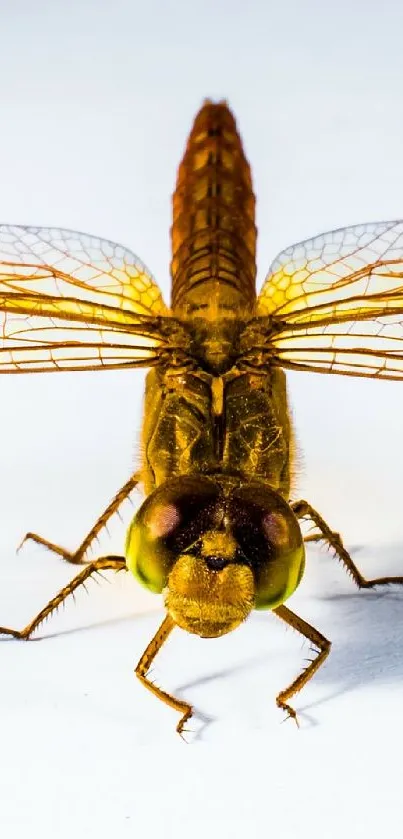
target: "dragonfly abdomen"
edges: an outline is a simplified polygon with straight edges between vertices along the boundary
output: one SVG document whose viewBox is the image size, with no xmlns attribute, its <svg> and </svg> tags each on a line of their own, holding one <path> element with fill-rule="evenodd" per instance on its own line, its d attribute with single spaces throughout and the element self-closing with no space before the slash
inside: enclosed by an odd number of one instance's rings
<svg viewBox="0 0 403 839">
<path fill-rule="evenodd" d="M 207 101 L 196 117 L 178 173 L 176 189 L 173 196 L 172 257 L 171 267 L 172 279 L 172 307 L 176 313 L 200 316 L 210 320 L 228 316 L 239 316 L 245 311 L 250 312 L 256 298 L 255 285 L 256 270 L 255 257 L 256 246 L 255 203 L 250 170 L 232 114 L 225 103 L 215 104 Z"/>
</svg>

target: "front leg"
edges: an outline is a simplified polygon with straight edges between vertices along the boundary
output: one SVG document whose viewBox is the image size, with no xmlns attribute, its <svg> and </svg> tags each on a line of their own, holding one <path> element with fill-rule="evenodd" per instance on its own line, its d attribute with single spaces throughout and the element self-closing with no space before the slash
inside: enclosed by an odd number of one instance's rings
<svg viewBox="0 0 403 839">
<path fill-rule="evenodd" d="M 147 674 L 154 659 L 160 649 L 168 637 L 175 625 L 171 617 L 167 615 L 141 657 L 135 669 L 136 675 L 144 686 L 162 701 L 182 714 L 176 729 L 179 734 L 182 734 L 185 723 L 192 715 L 192 706 L 188 703 L 173 696 L 157 686 L 147 678 Z"/>
<path fill-rule="evenodd" d="M 308 665 L 296 679 L 284 690 L 279 693 L 276 699 L 277 706 L 287 712 L 288 716 L 294 719 L 298 725 L 297 715 L 294 709 L 288 704 L 288 700 L 296 693 L 309 681 L 326 659 L 329 654 L 331 646 L 331 642 L 317 630 L 293 612 L 283 604 L 272 611 L 294 629 L 298 631 L 314 645 L 311 651 L 315 653 L 315 658 L 311 659 Z"/>
<path fill-rule="evenodd" d="M 307 538 L 305 541 L 323 541 L 333 548 L 336 555 L 359 588 L 372 588 L 379 585 L 398 584 L 403 584 L 403 576 L 388 576 L 367 580 L 361 573 L 353 561 L 350 555 L 344 546 L 341 538 L 339 534 L 333 531 L 320 515 L 308 502 L 301 500 L 291 505 L 293 511 L 299 520 L 311 520 L 319 530 L 319 533 Z"/>
<path fill-rule="evenodd" d="M 116 494 L 108 506 L 95 523 L 75 552 L 71 552 L 37 534 L 32 532 L 28 532 L 20 544 L 20 549 L 26 540 L 31 540 L 44 546 L 61 557 L 66 561 L 73 564 L 83 564 L 86 552 L 97 537 L 99 533 L 106 525 L 108 521 L 140 481 L 140 474 L 134 474 Z"/>
</svg>

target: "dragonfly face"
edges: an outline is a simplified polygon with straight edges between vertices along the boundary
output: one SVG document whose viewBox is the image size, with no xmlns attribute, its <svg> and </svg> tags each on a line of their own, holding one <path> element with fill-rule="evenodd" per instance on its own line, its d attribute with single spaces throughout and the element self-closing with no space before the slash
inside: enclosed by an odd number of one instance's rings
<svg viewBox="0 0 403 839">
<path fill-rule="evenodd" d="M 187 476 L 171 479 L 154 491 L 141 506 L 129 530 L 126 547 L 127 565 L 142 583 L 153 591 L 164 592 L 166 608 L 176 624 L 190 632 L 206 637 L 220 636 L 233 629 L 246 618 L 252 608 L 275 608 L 290 596 L 300 582 L 304 566 L 304 550 L 299 524 L 289 506 L 278 493 L 258 484 Z"/>
<path fill-rule="evenodd" d="M 141 446 L 142 467 L 119 492 L 73 555 L 36 534 L 29 535 L 70 561 L 82 565 L 91 542 L 137 483 L 142 484 L 146 498 L 129 529 L 125 557 L 104 557 L 89 564 L 21 631 L 1 630 L 25 638 L 86 579 L 97 570 L 130 568 L 147 588 L 164 594 L 167 616 L 136 667 L 137 675 L 150 690 L 183 714 L 177 730 L 181 730 L 192 708 L 156 687 L 146 677 L 153 658 L 175 625 L 205 637 L 219 636 L 236 627 L 254 609 L 269 609 L 307 637 L 320 652 L 299 677 L 277 697 L 277 704 L 295 717 L 286 700 L 300 689 L 325 659 L 331 645 L 322 635 L 283 604 L 301 581 L 305 553 L 297 519 L 310 518 L 360 587 L 403 580 L 387 577 L 368 582 L 359 572 L 339 538 L 306 501 L 289 504 L 294 476 L 294 443 L 283 368 L 383 379 L 403 379 L 403 220 L 356 225 L 325 233 L 286 249 L 273 261 L 260 292 L 256 293 L 256 246 L 255 203 L 250 169 L 234 119 L 226 103 L 206 102 L 196 117 L 179 170 L 173 201 L 171 308 L 165 304 L 158 286 L 142 262 L 130 250 L 99 238 L 66 230 L 0 225 L 0 373 L 48 372 L 148 367 Z"/>
</svg>

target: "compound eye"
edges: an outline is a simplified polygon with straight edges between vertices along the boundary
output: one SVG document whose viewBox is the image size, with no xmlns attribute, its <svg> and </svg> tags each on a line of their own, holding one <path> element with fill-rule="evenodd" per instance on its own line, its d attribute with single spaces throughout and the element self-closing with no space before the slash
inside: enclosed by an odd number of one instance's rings
<svg viewBox="0 0 403 839">
<path fill-rule="evenodd" d="M 166 586 L 168 576 L 178 556 L 201 537 L 203 533 L 213 527 L 220 491 L 214 483 L 206 478 L 186 476 L 171 479 L 154 491 L 139 508 L 129 529 L 126 542 L 126 558 L 127 566 L 144 586 L 155 592 L 161 592 Z"/>
<path fill-rule="evenodd" d="M 233 531 L 241 549 L 251 566 L 255 580 L 255 608 L 262 609 L 275 608 L 287 599 L 297 587 L 303 575 L 305 555 L 302 536 L 298 522 L 290 507 L 278 493 L 266 487 L 249 485 L 238 490 L 232 496 Z"/>
</svg>

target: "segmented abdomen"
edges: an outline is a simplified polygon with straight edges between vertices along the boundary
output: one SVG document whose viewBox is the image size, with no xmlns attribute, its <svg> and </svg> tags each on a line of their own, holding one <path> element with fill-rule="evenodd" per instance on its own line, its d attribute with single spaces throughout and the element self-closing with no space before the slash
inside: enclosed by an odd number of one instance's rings
<svg viewBox="0 0 403 839">
<path fill-rule="evenodd" d="M 256 268 L 255 261 L 256 242 L 255 205 L 250 169 L 246 159 L 233 115 L 226 104 L 206 102 L 195 118 L 183 159 L 179 168 L 176 189 L 173 196 L 172 257 L 171 267 L 172 279 L 172 306 L 175 312 L 191 315 L 199 314 L 212 319 L 236 311 L 238 315 L 244 310 L 250 312 L 256 298 L 255 285 Z"/>
</svg>

